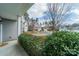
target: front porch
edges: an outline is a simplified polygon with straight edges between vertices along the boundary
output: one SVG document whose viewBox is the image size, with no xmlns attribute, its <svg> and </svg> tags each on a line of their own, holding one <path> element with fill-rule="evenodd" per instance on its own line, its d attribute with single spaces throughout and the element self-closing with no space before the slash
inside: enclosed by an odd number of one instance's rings
<svg viewBox="0 0 79 59">
<path fill-rule="evenodd" d="M 0 44 L 1 44 L 6 41 L 15 40 L 16 40 L 23 30 L 22 31 L 22 27 L 23 25 L 21 23 L 22 19 L 23 21 L 22 17 L 26 12 L 33 4 L 25 3 L 18 3 L 10 4 L 4 3 L 6 4 L 2 3 L 4 4 L 0 4 Z"/>
<path fill-rule="evenodd" d="M 10 20 L 9 20 L 1 18 L 2 19 L 0 23 L 0 40 L 1 44 L 3 41 L 7 41 L 17 39 L 17 21 L 12 20 L 14 21 Z"/>
<path fill-rule="evenodd" d="M 12 41 L 5 42 L 8 43 L 8 44 L 2 47 L 0 47 L 0 56 L 28 56 L 28 55 L 23 49 L 17 42 L 17 40 L 14 40 Z"/>
</svg>

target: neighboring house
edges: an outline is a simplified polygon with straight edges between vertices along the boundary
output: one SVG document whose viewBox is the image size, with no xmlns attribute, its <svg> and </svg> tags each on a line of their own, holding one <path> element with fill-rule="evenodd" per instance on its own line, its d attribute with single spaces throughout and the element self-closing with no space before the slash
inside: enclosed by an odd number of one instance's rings
<svg viewBox="0 0 79 59">
<path fill-rule="evenodd" d="M 52 21 L 50 20 L 42 19 L 38 19 L 38 23 L 37 21 L 35 24 L 34 30 L 35 29 L 38 31 L 46 31 L 44 32 L 48 31 L 52 31 L 53 30 L 52 26 L 53 27 Z M 63 28 L 63 30 L 64 30 L 64 29 Z"/>
<path fill-rule="evenodd" d="M 40 21 L 42 20 L 39 20 L 38 25 L 38 30 L 41 31 L 48 31 L 52 29 L 52 24 L 49 23 L 52 21 L 48 21 L 45 19 L 43 19 L 41 23 Z"/>
<path fill-rule="evenodd" d="M 60 30 L 61 32 L 61 30 L 66 31 L 68 31 L 79 32 L 79 24 L 77 23 L 73 23 L 75 24 L 70 24 L 66 25 L 66 24 L 61 27 Z"/>
<path fill-rule="evenodd" d="M 5 3 L 1 3 L 0 6 L 0 42 L 5 41 L 17 39 L 20 34 L 24 31 L 26 31 L 28 30 L 24 28 L 26 28 L 26 23 L 24 23 L 25 21 L 24 16 L 23 18 L 24 13 L 34 4 L 25 3 L 27 4 L 15 3 L 11 4 Z"/>
</svg>

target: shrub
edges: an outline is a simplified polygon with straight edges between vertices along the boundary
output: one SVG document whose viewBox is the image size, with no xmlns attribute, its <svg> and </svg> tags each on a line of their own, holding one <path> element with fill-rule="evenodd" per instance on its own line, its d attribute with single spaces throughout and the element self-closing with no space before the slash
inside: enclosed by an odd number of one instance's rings
<svg viewBox="0 0 79 59">
<path fill-rule="evenodd" d="M 54 56 L 75 56 L 79 54 L 79 33 L 74 32 L 60 31 L 56 31 L 58 32 L 53 32 L 52 35 L 50 35 L 46 37 L 45 35 L 45 37 L 41 36 L 43 37 L 33 36 L 34 35 L 24 33 L 22 34 L 18 37 L 19 41 L 19 42 L 24 49 L 28 54 L 33 56 L 34 55 L 39 56 L 39 55 Z"/>
<path fill-rule="evenodd" d="M 57 56 L 66 56 L 64 55 L 69 56 L 75 56 L 79 54 L 79 33 L 74 32 L 60 31 L 56 31 L 58 32 L 53 32 L 53 34 L 49 36 L 48 37 L 46 41 L 45 42 L 45 47 L 43 49 L 43 55 L 47 55 L 52 56 L 50 55 Z"/>
<path fill-rule="evenodd" d="M 38 55 L 36 56 L 41 55 L 42 55 L 42 50 L 44 49 L 42 49 L 44 45 L 43 46 L 44 43 L 43 42 L 45 38 L 46 37 L 41 37 L 33 36 L 29 34 L 24 33 L 22 34 L 17 38 L 20 40 L 18 40 L 20 44 L 28 54 L 33 56 L 34 55 Z"/>
</svg>

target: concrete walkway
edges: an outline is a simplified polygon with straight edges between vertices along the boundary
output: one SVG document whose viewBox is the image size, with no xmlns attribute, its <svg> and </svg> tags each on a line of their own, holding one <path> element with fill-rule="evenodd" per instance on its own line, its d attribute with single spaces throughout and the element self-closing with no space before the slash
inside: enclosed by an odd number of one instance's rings
<svg viewBox="0 0 79 59">
<path fill-rule="evenodd" d="M 7 42 L 8 44 L 2 47 L 0 47 L 0 56 L 28 56 L 28 55 L 23 49 L 17 42 L 17 40 L 13 40 L 15 41 L 11 41 Z"/>
</svg>

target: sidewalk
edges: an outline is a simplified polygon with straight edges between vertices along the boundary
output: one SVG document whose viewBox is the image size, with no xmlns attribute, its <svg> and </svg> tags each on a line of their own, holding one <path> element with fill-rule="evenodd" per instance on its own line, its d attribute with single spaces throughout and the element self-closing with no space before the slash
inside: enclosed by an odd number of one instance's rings
<svg viewBox="0 0 79 59">
<path fill-rule="evenodd" d="M 23 49 L 17 42 L 17 40 L 13 40 L 15 41 L 11 41 L 7 42 L 8 44 L 2 47 L 0 47 L 0 56 L 28 56 L 28 55 Z"/>
</svg>

